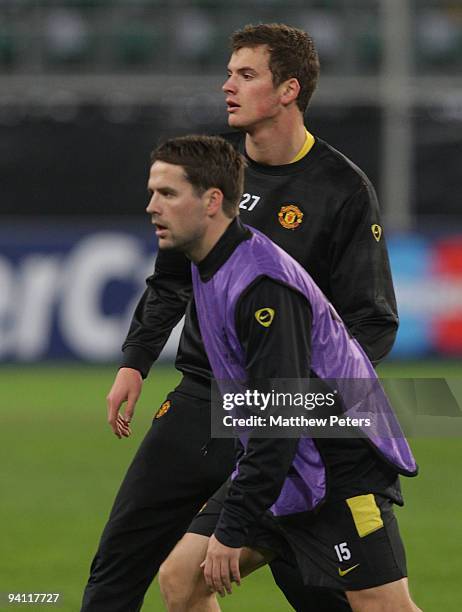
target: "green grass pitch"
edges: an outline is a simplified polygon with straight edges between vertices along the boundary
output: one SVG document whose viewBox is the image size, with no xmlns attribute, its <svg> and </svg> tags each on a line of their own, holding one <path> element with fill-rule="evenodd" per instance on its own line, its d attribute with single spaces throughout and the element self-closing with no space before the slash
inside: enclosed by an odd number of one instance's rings
<svg viewBox="0 0 462 612">
<path fill-rule="evenodd" d="M 0 511 L 0 593 L 3 598 L 0 611 L 15 609 L 4 602 L 6 592 L 61 592 L 62 600 L 59 610 L 63 612 L 77 612 L 91 559 L 121 478 L 155 411 L 179 377 L 171 367 L 154 367 L 138 405 L 132 439 L 119 441 L 113 436 L 106 423 L 105 396 L 113 380 L 114 368 L 49 366 L 20 368 L 4 366 L 0 373 L 1 430 Z M 407 550 L 411 587 L 416 601 L 425 612 L 460 612 L 462 604 L 462 481 L 461 472 L 462 440 L 458 438 L 411 440 L 421 471 L 417 479 L 402 479 L 407 506 L 397 511 Z M 282 612 L 290 609 L 275 587 L 267 570 L 262 570 L 247 579 L 236 593 L 221 602 L 225 611 Z M 445 364 L 394 364 L 382 368 L 382 374 L 397 376 L 462 376 L 461 363 Z M 163 610 L 155 583 L 146 597 L 144 610 Z"/>
</svg>

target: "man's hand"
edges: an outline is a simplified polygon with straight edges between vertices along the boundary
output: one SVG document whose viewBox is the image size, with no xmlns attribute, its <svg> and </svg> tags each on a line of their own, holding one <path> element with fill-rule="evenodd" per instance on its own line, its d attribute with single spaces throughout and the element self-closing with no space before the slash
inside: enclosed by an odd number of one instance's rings
<svg viewBox="0 0 462 612">
<path fill-rule="evenodd" d="M 218 592 L 222 597 L 225 596 L 225 589 L 228 594 L 232 593 L 231 582 L 233 581 L 240 585 L 240 579 L 239 560 L 242 548 L 231 548 L 220 543 L 213 534 L 209 541 L 206 557 L 200 567 L 203 568 L 205 580 L 209 588 L 214 592 Z"/>
<path fill-rule="evenodd" d="M 113 385 L 107 397 L 108 421 L 114 433 L 118 438 L 131 436 L 130 423 L 132 419 L 136 403 L 142 390 L 143 379 L 139 371 L 131 368 L 123 367 L 118 371 Z M 121 405 L 127 401 L 123 417 L 119 412 Z"/>
</svg>

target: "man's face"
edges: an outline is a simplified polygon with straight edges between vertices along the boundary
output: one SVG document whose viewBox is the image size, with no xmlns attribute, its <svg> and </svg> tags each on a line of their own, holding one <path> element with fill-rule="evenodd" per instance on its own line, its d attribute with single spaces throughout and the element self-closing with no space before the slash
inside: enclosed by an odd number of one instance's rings
<svg viewBox="0 0 462 612">
<path fill-rule="evenodd" d="M 258 125 L 270 122 L 277 115 L 281 108 L 279 89 L 274 87 L 272 76 L 269 66 L 270 55 L 266 45 L 249 48 L 244 47 L 233 53 L 228 64 L 228 77 L 222 88 L 226 95 L 226 99 L 229 125 L 236 128 L 249 129 Z"/>
<path fill-rule="evenodd" d="M 150 195 L 150 201 L 146 209 L 147 213 L 151 215 L 152 222 L 155 226 L 160 249 L 175 249 L 186 251 L 203 236 L 206 225 L 206 209 L 203 199 L 197 196 L 191 184 L 187 179 L 184 170 L 181 166 L 171 164 L 160 161 L 156 161 L 151 167 L 148 183 L 148 191 Z"/>
</svg>

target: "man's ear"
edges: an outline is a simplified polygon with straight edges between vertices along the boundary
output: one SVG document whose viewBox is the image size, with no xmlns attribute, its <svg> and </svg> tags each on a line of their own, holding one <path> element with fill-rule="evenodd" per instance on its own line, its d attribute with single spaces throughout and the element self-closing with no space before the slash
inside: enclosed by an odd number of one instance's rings
<svg viewBox="0 0 462 612">
<path fill-rule="evenodd" d="M 295 101 L 299 95 L 300 89 L 300 85 L 298 79 L 294 78 L 291 78 L 281 84 L 281 100 L 282 104 L 287 105 Z"/>
<path fill-rule="evenodd" d="M 204 196 L 206 204 L 206 211 L 209 216 L 214 216 L 222 209 L 223 199 L 223 194 L 221 190 L 217 188 L 213 187 L 205 192 Z"/>
</svg>

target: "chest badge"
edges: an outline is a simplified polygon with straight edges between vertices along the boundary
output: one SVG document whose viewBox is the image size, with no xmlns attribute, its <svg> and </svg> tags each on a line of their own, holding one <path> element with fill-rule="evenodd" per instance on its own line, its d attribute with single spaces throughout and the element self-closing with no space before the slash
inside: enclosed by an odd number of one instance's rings
<svg viewBox="0 0 462 612">
<path fill-rule="evenodd" d="M 381 226 L 377 224 L 373 224 L 371 227 L 371 230 L 374 237 L 377 242 L 379 242 L 382 234 L 382 230 Z"/>
<path fill-rule="evenodd" d="M 303 220 L 304 215 L 298 206 L 291 204 L 289 205 L 282 206 L 278 214 L 278 219 L 280 224 L 286 229 L 293 230 L 300 226 Z"/>
</svg>

